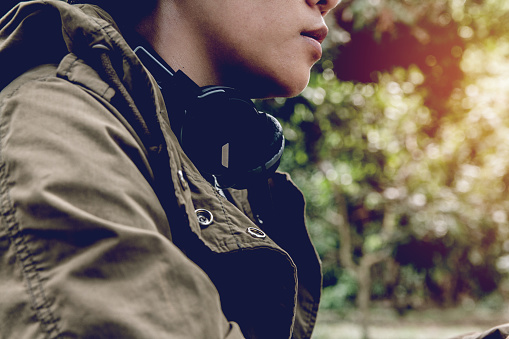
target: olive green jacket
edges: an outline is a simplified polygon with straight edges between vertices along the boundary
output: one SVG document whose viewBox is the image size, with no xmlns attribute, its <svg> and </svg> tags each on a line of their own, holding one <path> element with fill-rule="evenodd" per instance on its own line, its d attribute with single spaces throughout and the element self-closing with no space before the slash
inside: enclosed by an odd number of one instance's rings
<svg viewBox="0 0 509 339">
<path fill-rule="evenodd" d="M 490 329 L 483 332 L 473 333 L 461 335 L 457 337 L 451 338 L 449 339 L 505 339 L 509 338 L 509 323 L 508 323 Z"/>
<path fill-rule="evenodd" d="M 226 198 L 203 178 L 181 149 L 171 129 L 164 102 L 154 79 L 141 64 L 106 13 L 93 5 L 72 6 L 60 1 L 42 0 L 20 4 L 0 19 L 0 338 L 7 338 L 278 338 L 310 338 L 315 321 L 321 289 L 320 264 L 304 223 L 304 198 L 286 174 L 277 173 L 271 180 L 272 206 L 263 194 L 241 190 L 229 190 Z"/>
</svg>

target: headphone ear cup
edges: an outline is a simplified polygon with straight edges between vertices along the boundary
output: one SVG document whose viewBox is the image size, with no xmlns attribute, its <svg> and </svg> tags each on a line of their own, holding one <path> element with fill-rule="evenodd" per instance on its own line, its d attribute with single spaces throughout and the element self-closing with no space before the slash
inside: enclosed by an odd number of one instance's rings
<svg viewBox="0 0 509 339">
<path fill-rule="evenodd" d="M 268 144 L 267 151 L 266 155 L 272 157 L 266 159 L 265 166 L 267 169 L 280 160 L 281 157 L 284 150 L 284 141 L 285 143 L 282 127 L 277 119 L 271 115 L 266 114 L 268 120 L 267 125 L 268 135 L 267 140 L 271 140 Z"/>
<path fill-rule="evenodd" d="M 145 66 L 149 68 L 156 78 L 166 103 L 172 107 L 168 114 L 171 126 L 186 154 L 200 171 L 205 174 L 214 175 L 220 186 L 242 188 L 247 187 L 261 177 L 266 177 L 277 169 L 284 146 L 284 138 L 280 124 L 274 117 L 258 111 L 251 100 L 243 96 L 233 88 L 220 86 L 212 86 L 200 87 L 181 71 L 174 72 L 171 68 L 150 46 L 141 44 L 134 50 Z"/>
<path fill-rule="evenodd" d="M 221 187 L 230 187 L 243 188 L 264 174 L 272 173 L 276 170 L 284 147 L 284 139 L 281 126 L 274 117 L 258 111 L 250 99 L 242 97 L 238 91 L 228 87 L 210 86 L 202 89 L 202 93 L 191 103 L 185 109 L 185 115 L 180 131 L 179 140 L 185 152 L 199 170 L 205 173 L 214 175 Z"/>
</svg>

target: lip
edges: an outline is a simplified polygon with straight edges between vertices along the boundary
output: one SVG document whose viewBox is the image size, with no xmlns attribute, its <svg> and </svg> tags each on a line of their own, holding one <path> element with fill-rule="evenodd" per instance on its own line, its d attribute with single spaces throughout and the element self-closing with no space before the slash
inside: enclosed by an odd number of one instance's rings
<svg viewBox="0 0 509 339">
<path fill-rule="evenodd" d="M 301 32 L 301 36 L 303 36 L 306 40 L 310 42 L 316 53 L 316 58 L 317 60 L 321 58 L 322 54 L 322 48 L 321 44 L 324 40 L 328 33 L 328 29 L 326 25 L 323 25 L 316 29 L 308 30 Z"/>
<path fill-rule="evenodd" d="M 311 30 L 304 31 L 300 34 L 303 36 L 308 37 L 312 39 L 317 41 L 320 45 L 323 42 L 326 37 L 328 33 L 328 28 L 325 24 L 319 27 L 319 28 Z"/>
</svg>

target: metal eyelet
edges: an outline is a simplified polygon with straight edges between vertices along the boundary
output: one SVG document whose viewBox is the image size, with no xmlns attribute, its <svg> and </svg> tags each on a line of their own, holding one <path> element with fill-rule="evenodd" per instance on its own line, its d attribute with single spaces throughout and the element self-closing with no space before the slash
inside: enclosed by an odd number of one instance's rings
<svg viewBox="0 0 509 339">
<path fill-rule="evenodd" d="M 195 211 L 199 224 L 204 227 L 209 226 L 213 221 L 213 216 L 211 212 L 205 209 L 197 209 Z"/>
<path fill-rule="evenodd" d="M 254 227 L 248 227 L 247 229 L 247 233 L 253 237 L 256 238 L 262 239 L 266 237 L 266 235 L 261 229 Z"/>
<path fill-rule="evenodd" d="M 99 44 L 94 44 L 92 47 L 92 49 L 97 49 L 106 51 L 110 51 L 110 48 L 107 46 L 103 44 L 97 43 Z"/>
</svg>

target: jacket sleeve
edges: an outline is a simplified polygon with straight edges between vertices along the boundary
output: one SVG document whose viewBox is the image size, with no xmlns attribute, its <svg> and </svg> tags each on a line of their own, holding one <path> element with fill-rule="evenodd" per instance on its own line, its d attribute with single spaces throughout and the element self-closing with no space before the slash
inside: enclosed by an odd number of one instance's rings
<svg viewBox="0 0 509 339">
<path fill-rule="evenodd" d="M 452 339 L 507 339 L 509 336 L 509 323 L 501 325 L 492 328 L 484 332 L 480 333 L 473 333 L 461 335 L 457 337 L 451 338 Z"/>
<path fill-rule="evenodd" d="M 167 217 L 150 184 L 151 172 L 145 153 L 134 137 L 109 111 L 98 97 L 92 100 L 92 94 L 62 79 L 51 77 L 27 82 L 0 103 L 0 205 L 2 217 L 0 227 L 0 325 L 2 338 L 222 338 L 243 338 L 239 326 L 224 318 L 217 290 L 204 272 L 184 255 L 161 231 L 169 227 Z"/>
</svg>

